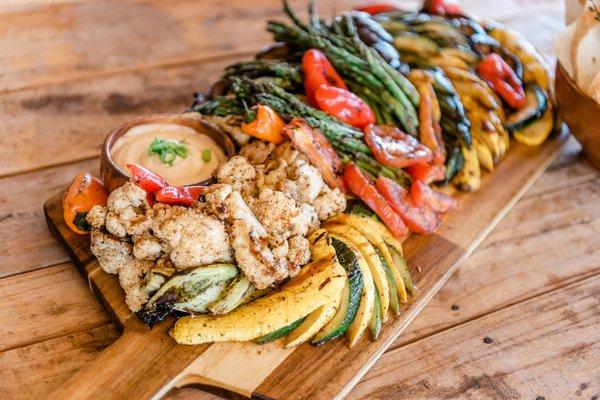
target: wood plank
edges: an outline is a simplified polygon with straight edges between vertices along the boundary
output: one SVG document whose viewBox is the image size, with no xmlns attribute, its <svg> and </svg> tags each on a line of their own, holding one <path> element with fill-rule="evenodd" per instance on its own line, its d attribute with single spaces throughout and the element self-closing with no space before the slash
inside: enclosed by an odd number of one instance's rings
<svg viewBox="0 0 600 400">
<path fill-rule="evenodd" d="M 181 63 L 193 60 L 204 60 L 236 54 L 253 54 L 270 40 L 270 35 L 264 28 L 266 19 L 282 16 L 281 3 L 270 0 L 255 0 L 250 8 L 244 0 L 222 2 L 218 0 L 182 0 L 175 2 L 166 2 L 158 0 L 134 1 L 107 0 L 102 2 L 79 2 L 53 5 L 40 9 L 0 14 L 0 64 L 4 66 L 0 74 L 0 91 L 9 90 L 88 78 L 95 75 L 134 70 L 144 67 Z M 321 2 L 320 7 L 324 15 L 331 15 L 333 8 L 346 9 L 357 2 L 350 0 L 339 0 L 335 2 Z M 296 5 L 306 5 L 307 1 L 291 1 Z"/>
<path fill-rule="evenodd" d="M 168 112 L 182 112 L 192 103 L 194 91 L 207 89 L 219 76 L 223 67 L 233 59 L 216 61 L 195 63 L 185 66 L 168 67 L 106 76 L 87 81 L 78 81 L 66 84 L 59 84 L 9 93 L 0 96 L 0 117 L 3 123 L 0 129 L 0 146 L 8 150 L 0 161 L 0 176 L 26 171 L 98 156 L 104 138 L 111 129 L 131 118 L 145 114 Z"/>
<path fill-rule="evenodd" d="M 461 267 L 411 325 L 404 334 L 399 337 L 390 348 L 396 348 L 424 337 L 538 295 L 600 272 L 600 244 L 596 239 L 600 226 L 600 208 L 593 205 L 600 200 L 600 173 L 596 172 L 596 180 L 560 190 L 523 198 L 494 230 L 471 257 Z M 577 164 L 573 164 L 573 169 L 577 170 Z"/>
<path fill-rule="evenodd" d="M 67 263 L 7 278 L 0 279 L 0 318 L 3 328 L 0 332 L 0 351 L 23 346 L 76 332 L 83 331 L 107 324 L 111 321 L 109 316 L 91 294 L 85 282 L 71 263 Z"/>
<path fill-rule="evenodd" d="M 387 353 L 379 361 L 349 395 L 348 399 L 381 398 L 410 399 L 455 398 L 533 399 L 542 397 L 547 399 L 594 398 L 600 391 L 600 291 L 600 274 L 502 310 Z"/>
<path fill-rule="evenodd" d="M 47 398 L 49 392 L 60 386 L 84 366 L 93 361 L 103 349 L 113 343 L 121 333 L 112 323 L 94 328 L 84 330 L 44 341 L 40 341 L 30 345 L 9 350 L 0 353 L 0 398 L 16 400 L 23 399 L 38 399 Z M 84 296 L 79 296 L 80 302 Z"/>
<path fill-rule="evenodd" d="M 66 253 L 49 231 L 43 217 L 43 200 L 63 189 L 68 184 L 75 174 L 81 171 L 88 171 L 96 174 L 99 169 L 98 158 L 72 164 L 50 168 L 19 175 L 0 178 L 0 231 L 0 235 L 3 239 L 0 243 L 0 256 L 3 260 L 0 264 L 0 278 L 25 272 L 69 261 Z"/>
</svg>

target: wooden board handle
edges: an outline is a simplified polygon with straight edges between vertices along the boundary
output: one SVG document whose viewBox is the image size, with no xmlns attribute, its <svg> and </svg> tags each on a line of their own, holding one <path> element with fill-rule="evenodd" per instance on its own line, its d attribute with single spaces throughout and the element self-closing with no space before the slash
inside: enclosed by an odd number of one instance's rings
<svg viewBox="0 0 600 400">
<path fill-rule="evenodd" d="M 171 319 L 149 329 L 136 318 L 131 318 L 125 322 L 123 335 L 115 342 L 101 353 L 98 358 L 78 372 L 73 378 L 52 394 L 49 398 L 62 399 L 127 399 L 131 398 L 142 399 L 159 398 L 170 390 L 182 379 L 181 372 L 201 354 L 209 346 L 178 346 L 167 334 L 173 323 Z"/>
</svg>

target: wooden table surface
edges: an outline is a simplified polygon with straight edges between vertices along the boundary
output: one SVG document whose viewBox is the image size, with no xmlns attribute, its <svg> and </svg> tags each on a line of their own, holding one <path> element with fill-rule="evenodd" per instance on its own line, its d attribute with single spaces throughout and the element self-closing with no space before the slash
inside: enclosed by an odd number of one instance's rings
<svg viewBox="0 0 600 400">
<path fill-rule="evenodd" d="M 65 186 L 76 173 L 83 170 L 97 172 L 100 143 L 110 128 L 141 113 L 182 111 L 190 102 L 192 92 L 206 89 L 226 63 L 249 56 L 270 41 L 264 29 L 266 19 L 281 16 L 278 0 L 181 0 L 177 1 L 41 0 L 5 0 L 0 3 L 0 191 L 0 283 L 0 399 L 42 399 L 119 337 L 116 327 L 92 295 L 86 284 L 44 224 L 42 202 Z M 600 174 L 583 159 L 579 146 L 573 139 L 554 163 L 472 255 L 404 333 L 351 392 L 348 398 L 415 399 L 430 398 L 557 399 L 600 399 Z M 563 0 L 462 0 L 465 9 L 484 18 L 493 18 L 521 31 L 552 61 L 554 33 L 563 26 Z M 321 1 L 320 9 L 327 16 L 357 3 L 351 0 Z M 212 394 L 195 389 L 184 389 L 169 395 L 172 399 L 213 398 Z"/>
</svg>

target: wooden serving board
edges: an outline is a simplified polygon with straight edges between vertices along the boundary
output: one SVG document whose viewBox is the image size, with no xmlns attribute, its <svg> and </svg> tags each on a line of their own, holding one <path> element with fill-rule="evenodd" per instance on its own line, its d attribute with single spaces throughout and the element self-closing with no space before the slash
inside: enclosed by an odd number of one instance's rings
<svg viewBox="0 0 600 400">
<path fill-rule="evenodd" d="M 404 244 L 404 251 L 418 291 L 402 309 L 402 315 L 383 324 L 381 338 L 374 343 L 364 338 L 351 350 L 341 338 L 318 348 L 307 344 L 294 349 L 285 349 L 277 342 L 261 346 L 250 343 L 228 343 L 194 346 L 177 345 L 167 333 L 175 320 L 170 319 L 150 329 L 133 316 L 125 304 L 124 295 L 115 276 L 102 271 L 89 249 L 88 237 L 72 233 L 63 222 L 60 193 L 48 200 L 44 208 L 49 226 L 66 248 L 75 264 L 89 283 L 90 288 L 123 328 L 123 335 L 96 359 L 53 394 L 52 398 L 68 399 L 158 399 L 174 387 L 193 385 L 215 386 L 250 397 L 270 399 L 342 398 L 352 388 L 445 283 L 456 269 L 471 253 L 557 155 L 568 135 L 565 131 L 535 149 L 512 142 L 510 151 L 494 172 L 484 177 L 481 190 L 475 193 L 457 193 L 460 207 L 445 216 L 436 234 L 425 236 L 412 235 Z"/>
</svg>

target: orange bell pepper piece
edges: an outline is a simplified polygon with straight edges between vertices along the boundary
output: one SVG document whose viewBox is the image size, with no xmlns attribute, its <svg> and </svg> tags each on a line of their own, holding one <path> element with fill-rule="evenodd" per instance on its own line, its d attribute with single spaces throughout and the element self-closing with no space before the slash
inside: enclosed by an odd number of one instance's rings
<svg viewBox="0 0 600 400">
<path fill-rule="evenodd" d="M 89 228 L 85 219 L 86 216 L 93 206 L 98 205 L 106 206 L 108 196 L 105 188 L 102 182 L 97 178 L 88 173 L 82 172 L 75 177 L 65 193 L 62 203 L 63 209 L 63 217 L 65 222 L 70 229 L 79 234 L 84 234 L 88 233 Z"/>
<path fill-rule="evenodd" d="M 283 143 L 286 139 L 282 132 L 285 123 L 281 117 L 270 107 L 263 105 L 258 105 L 256 108 L 256 117 L 251 123 L 244 123 L 240 126 L 243 132 L 251 136 L 277 144 Z"/>
</svg>

